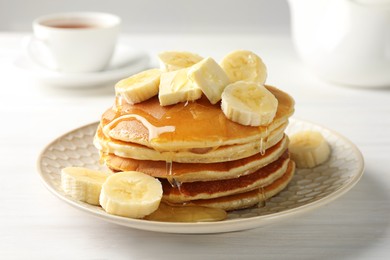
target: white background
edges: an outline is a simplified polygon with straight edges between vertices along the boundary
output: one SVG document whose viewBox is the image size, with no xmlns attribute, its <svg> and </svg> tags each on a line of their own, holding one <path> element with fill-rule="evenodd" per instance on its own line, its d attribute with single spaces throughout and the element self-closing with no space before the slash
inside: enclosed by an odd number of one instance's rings
<svg viewBox="0 0 390 260">
<path fill-rule="evenodd" d="M 0 0 L 0 30 L 11 30 L 26 31 L 31 29 L 31 20 L 38 16 L 52 12 L 75 11 L 101 11 L 115 13 L 123 18 L 123 32 L 154 32 L 211 33 L 215 32 L 244 33 L 280 32 L 288 30 L 289 18 L 289 9 L 286 0 L 161 0 L 127 0 L 69 0 L 65 1 L 51 0 Z"/>
</svg>

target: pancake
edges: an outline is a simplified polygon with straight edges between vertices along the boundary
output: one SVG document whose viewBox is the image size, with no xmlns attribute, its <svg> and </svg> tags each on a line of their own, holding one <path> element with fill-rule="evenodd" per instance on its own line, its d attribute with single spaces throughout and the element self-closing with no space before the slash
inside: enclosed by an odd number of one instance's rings
<svg viewBox="0 0 390 260">
<path fill-rule="evenodd" d="M 207 207 L 225 209 L 223 210 L 229 211 L 247 208 L 255 206 L 259 204 L 276 195 L 284 189 L 285 189 L 293 177 L 295 172 L 295 164 L 291 159 L 285 174 L 271 184 L 263 187 L 246 192 L 237 194 L 210 199 L 198 200 L 193 200 L 185 205 L 192 205 L 205 206 Z"/>
<path fill-rule="evenodd" d="M 205 96 L 198 100 L 167 106 L 160 106 L 158 98 L 154 97 L 133 105 L 126 103 L 120 96 L 116 97 L 115 104 L 103 114 L 94 138 L 94 143 L 100 153 L 101 161 L 114 172 L 137 170 L 159 179 L 163 187 L 163 201 L 172 204 L 191 204 L 232 210 L 250 207 L 280 192 L 290 181 L 296 168 L 287 150 L 288 138 L 284 132 L 288 124 L 288 120 L 294 111 L 294 100 L 286 93 L 274 87 L 266 86 L 278 100 L 276 115 L 270 125 L 254 127 L 241 125 L 230 120 L 224 115 L 219 103 L 212 105 Z"/>
<path fill-rule="evenodd" d="M 175 203 L 181 203 L 193 200 L 204 199 L 210 199 L 244 192 L 269 185 L 275 180 L 282 176 L 286 171 L 290 160 L 289 158 L 289 154 L 286 150 L 281 157 L 275 161 L 261 168 L 253 173 L 241 176 L 237 178 L 221 180 L 192 182 L 188 183 L 179 183 L 173 186 L 169 183 L 167 179 L 160 179 L 163 186 L 163 200 Z"/>
<path fill-rule="evenodd" d="M 152 149 L 148 147 L 133 143 L 126 143 L 122 141 L 114 140 L 107 138 L 99 126 L 94 139 L 94 144 L 100 150 L 106 153 L 114 154 L 121 157 L 142 160 L 149 160 L 175 162 L 188 163 L 211 163 L 236 160 L 251 156 L 258 153 L 264 153 L 268 149 L 280 141 L 284 136 L 284 131 L 287 126 L 287 123 L 281 125 L 276 129 L 268 134 L 267 138 L 261 139 L 259 141 L 233 145 L 229 145 L 212 148 L 208 147 L 204 147 L 202 151 L 199 148 L 180 151 L 175 150 L 163 152 Z"/>
<path fill-rule="evenodd" d="M 200 163 L 182 163 L 172 162 L 169 169 L 167 169 L 167 163 L 164 161 L 138 160 L 130 158 L 126 158 L 120 157 L 114 154 L 101 153 L 101 157 L 109 168 L 115 171 L 140 171 L 157 178 L 173 178 L 178 182 L 186 182 L 205 181 L 235 178 L 251 173 L 276 160 L 284 153 L 288 145 L 288 139 L 286 135 L 285 137 L 275 145 L 266 150 L 264 154 L 257 153 L 249 157 L 238 160 L 204 164 Z"/>
<path fill-rule="evenodd" d="M 274 87 L 266 86 L 275 96 L 278 100 L 278 107 L 273 121 L 268 126 L 254 127 L 241 125 L 230 120 L 224 115 L 220 107 L 220 103 L 213 105 L 204 97 L 193 102 L 180 103 L 169 106 L 160 106 L 158 98 L 154 97 L 146 101 L 134 105 L 130 105 L 125 102 L 117 96 L 116 105 L 102 114 L 101 125 L 104 135 L 114 140 L 137 144 L 151 148 L 158 151 L 178 151 L 197 148 L 212 148 L 237 144 L 245 144 L 253 142 L 260 142 L 260 140 L 267 137 L 269 132 L 271 132 L 287 122 L 288 117 L 294 112 L 294 100 L 286 93 Z"/>
</svg>

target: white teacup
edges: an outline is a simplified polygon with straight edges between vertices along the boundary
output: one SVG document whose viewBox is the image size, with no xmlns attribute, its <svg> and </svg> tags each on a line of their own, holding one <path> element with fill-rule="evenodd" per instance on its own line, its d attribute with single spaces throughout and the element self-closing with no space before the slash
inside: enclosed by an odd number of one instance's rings
<svg viewBox="0 0 390 260">
<path fill-rule="evenodd" d="M 293 40 L 302 59 L 318 76 L 329 81 L 356 87 L 390 87 L 390 0 L 289 0 L 291 11 Z"/>
<path fill-rule="evenodd" d="M 34 35 L 30 40 L 27 46 L 28 55 L 37 63 L 46 68 L 66 73 L 80 73 L 101 71 L 107 66 L 114 52 L 119 32 L 121 20 L 119 17 L 111 14 L 94 12 L 70 12 L 47 15 L 38 18 L 33 21 L 33 27 Z"/>
</svg>

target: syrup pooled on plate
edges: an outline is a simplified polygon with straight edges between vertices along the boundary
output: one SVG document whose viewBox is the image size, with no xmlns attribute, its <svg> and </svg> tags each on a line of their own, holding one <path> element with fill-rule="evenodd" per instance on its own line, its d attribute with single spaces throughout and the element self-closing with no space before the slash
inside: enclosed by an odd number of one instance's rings
<svg viewBox="0 0 390 260">
<path fill-rule="evenodd" d="M 169 205 L 162 202 L 157 210 L 151 214 L 145 217 L 146 220 L 158 221 L 169 222 L 203 222 L 220 221 L 226 219 L 227 215 L 226 211 L 219 209 L 207 207 L 199 206 L 193 206 L 189 205 L 177 206 Z"/>
</svg>

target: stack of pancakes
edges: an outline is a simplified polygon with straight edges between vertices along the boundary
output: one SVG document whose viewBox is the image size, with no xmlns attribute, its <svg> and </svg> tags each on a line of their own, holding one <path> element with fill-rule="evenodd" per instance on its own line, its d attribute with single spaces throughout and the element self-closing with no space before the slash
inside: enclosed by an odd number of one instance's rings
<svg viewBox="0 0 390 260">
<path fill-rule="evenodd" d="M 99 149 L 102 162 L 115 172 L 136 170 L 158 178 L 163 183 L 163 201 L 172 204 L 201 205 L 229 210 L 251 207 L 275 195 L 287 186 L 295 171 L 295 165 L 288 153 L 288 137 L 283 133 L 288 124 L 288 118 L 294 113 L 294 101 L 289 95 L 274 87 L 266 86 L 278 100 L 278 107 L 275 117 L 269 125 L 257 127 L 241 125 L 230 120 L 223 114 L 219 103 L 213 105 L 204 97 L 196 101 L 176 104 L 164 107 L 160 105 L 157 97 L 132 105 L 128 104 L 120 96 L 116 97 L 115 104 L 103 114 L 94 140 L 95 146 Z"/>
</svg>

